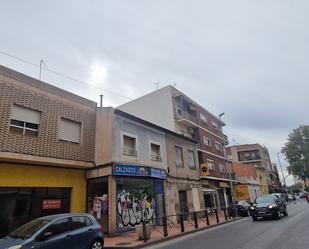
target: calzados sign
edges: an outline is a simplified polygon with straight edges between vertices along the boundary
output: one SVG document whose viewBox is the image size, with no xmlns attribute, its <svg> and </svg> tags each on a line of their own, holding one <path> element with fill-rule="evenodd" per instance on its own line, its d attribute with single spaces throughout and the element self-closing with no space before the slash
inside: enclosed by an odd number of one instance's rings
<svg viewBox="0 0 309 249">
<path fill-rule="evenodd" d="M 43 200 L 42 207 L 42 209 L 60 209 L 61 207 L 61 200 L 59 199 L 51 199 L 47 200 Z"/>
</svg>

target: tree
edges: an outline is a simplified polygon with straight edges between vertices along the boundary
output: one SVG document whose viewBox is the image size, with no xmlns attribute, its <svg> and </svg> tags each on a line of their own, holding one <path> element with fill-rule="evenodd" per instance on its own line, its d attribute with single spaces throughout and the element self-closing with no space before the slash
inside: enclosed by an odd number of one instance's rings
<svg viewBox="0 0 309 249">
<path fill-rule="evenodd" d="M 288 169 L 291 173 L 298 176 L 305 181 L 306 178 L 309 178 L 309 125 L 301 125 L 290 133 L 284 147 L 282 148 L 282 152 L 284 153 L 286 158 L 290 165 Z"/>
</svg>

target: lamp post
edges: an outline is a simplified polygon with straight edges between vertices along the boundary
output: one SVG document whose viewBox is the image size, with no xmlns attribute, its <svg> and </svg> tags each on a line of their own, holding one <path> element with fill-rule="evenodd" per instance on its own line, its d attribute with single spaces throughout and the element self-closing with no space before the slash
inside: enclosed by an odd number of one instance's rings
<svg viewBox="0 0 309 249">
<path fill-rule="evenodd" d="M 281 163 L 279 155 L 281 153 L 279 152 L 278 151 L 277 155 L 279 163 L 279 164 L 282 174 L 284 186 L 284 191 L 286 188 L 286 180 L 285 182 L 286 177 L 284 175 L 283 169 Z"/>
<path fill-rule="evenodd" d="M 224 112 L 220 114 L 219 117 L 221 130 L 223 143 L 223 150 L 224 156 L 226 160 L 226 169 L 228 169 L 228 158 L 225 146 L 225 143 L 223 131 L 222 119 L 220 118 L 225 114 Z M 231 195 L 233 204 L 235 203 L 235 199 L 233 186 L 231 174 L 231 169 L 229 169 L 228 172 L 230 188 Z"/>
</svg>

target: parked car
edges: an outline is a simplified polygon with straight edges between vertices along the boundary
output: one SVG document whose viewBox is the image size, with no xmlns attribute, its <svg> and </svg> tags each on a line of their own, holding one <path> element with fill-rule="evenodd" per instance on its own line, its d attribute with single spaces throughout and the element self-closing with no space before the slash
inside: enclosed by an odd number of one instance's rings
<svg viewBox="0 0 309 249">
<path fill-rule="evenodd" d="M 260 217 L 272 217 L 276 219 L 280 219 L 282 213 L 284 216 L 288 216 L 288 213 L 286 205 L 284 198 L 282 194 L 270 194 L 266 195 L 262 195 L 256 198 L 251 208 L 251 213 L 253 221 L 255 221 Z"/>
<path fill-rule="evenodd" d="M 250 216 L 250 207 L 251 207 L 250 203 L 244 200 L 241 200 L 237 202 L 236 206 L 238 215 L 241 216 L 245 217 L 246 216 Z"/>
<path fill-rule="evenodd" d="M 103 248 L 104 242 L 104 237 L 101 231 L 101 227 L 93 216 L 89 214 L 74 214 L 60 214 L 42 217 L 31 221 L 25 224 L 2 239 L 0 239 L 0 248 L 13 249 L 53 249 L 57 248 L 76 249 L 99 249 Z"/>
</svg>

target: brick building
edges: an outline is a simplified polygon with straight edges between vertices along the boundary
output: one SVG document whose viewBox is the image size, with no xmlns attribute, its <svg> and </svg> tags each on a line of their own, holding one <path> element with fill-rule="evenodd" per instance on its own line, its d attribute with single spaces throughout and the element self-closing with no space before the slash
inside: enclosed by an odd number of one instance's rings
<svg viewBox="0 0 309 249">
<path fill-rule="evenodd" d="M 62 212 L 84 212 L 86 204 L 86 191 L 85 170 L 94 166 L 96 110 L 96 103 L 4 67 L 0 65 L 0 91 L 1 95 L 0 102 L 0 204 L 1 208 L 0 217 L 0 238 L 22 224 L 36 217 Z"/>
</svg>

